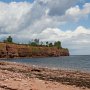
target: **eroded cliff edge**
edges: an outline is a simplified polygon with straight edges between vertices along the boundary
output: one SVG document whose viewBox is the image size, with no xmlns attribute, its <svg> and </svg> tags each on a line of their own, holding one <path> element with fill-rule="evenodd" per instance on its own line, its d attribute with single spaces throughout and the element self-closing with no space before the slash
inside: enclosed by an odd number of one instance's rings
<svg viewBox="0 0 90 90">
<path fill-rule="evenodd" d="M 42 47 L 38 46 L 40 47 L 36 46 L 38 47 L 33 46 L 25 45 L 12 44 L 6 43 L 0 43 L 0 58 L 12 58 L 27 57 L 52 57 L 65 56 L 69 56 L 69 50 L 64 48 L 56 49 L 58 48 L 52 47 Z"/>
</svg>

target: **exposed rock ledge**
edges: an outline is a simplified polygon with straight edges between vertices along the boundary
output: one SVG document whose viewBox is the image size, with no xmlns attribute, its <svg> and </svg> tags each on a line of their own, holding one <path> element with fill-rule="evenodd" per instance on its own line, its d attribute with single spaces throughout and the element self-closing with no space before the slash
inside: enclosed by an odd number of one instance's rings
<svg viewBox="0 0 90 90">
<path fill-rule="evenodd" d="M 25 45 L 12 44 L 6 43 L 0 43 L 0 58 L 9 58 L 24 57 L 50 57 L 65 56 L 69 56 L 69 52 L 68 49 L 63 48 L 59 49 L 58 49 L 54 47 L 42 47 L 36 46 L 38 47 L 33 46 Z"/>
</svg>

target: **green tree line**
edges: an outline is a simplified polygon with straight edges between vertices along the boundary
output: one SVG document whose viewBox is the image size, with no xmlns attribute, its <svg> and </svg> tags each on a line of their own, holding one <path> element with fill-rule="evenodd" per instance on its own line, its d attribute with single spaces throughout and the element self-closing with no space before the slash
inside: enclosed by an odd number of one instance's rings
<svg viewBox="0 0 90 90">
<path fill-rule="evenodd" d="M 59 49 L 60 48 L 62 48 L 61 43 L 61 41 L 55 41 L 54 43 L 46 41 L 47 42 L 42 42 L 41 40 L 41 43 L 39 39 L 35 39 L 32 41 L 28 41 L 30 42 L 26 45 L 35 46 L 42 46 L 51 47 L 55 47 Z M 13 40 L 14 39 L 10 36 L 9 36 L 2 42 L 9 43 L 14 43 Z"/>
</svg>

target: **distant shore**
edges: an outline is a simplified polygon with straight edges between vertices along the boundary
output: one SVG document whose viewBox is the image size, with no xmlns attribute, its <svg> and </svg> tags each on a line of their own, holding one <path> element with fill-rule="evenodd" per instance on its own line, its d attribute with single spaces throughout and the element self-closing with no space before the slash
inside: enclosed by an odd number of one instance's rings
<svg viewBox="0 0 90 90">
<path fill-rule="evenodd" d="M 5 89 L 14 90 L 52 90 L 50 89 L 55 90 L 61 90 L 59 89 L 66 90 L 90 90 L 90 73 L 82 72 L 78 71 L 74 71 L 60 70 L 51 70 L 51 69 L 35 67 L 24 64 L 8 62 L 4 62 L 0 61 L 0 89 L 7 90 Z"/>
<path fill-rule="evenodd" d="M 58 48 L 54 46 L 50 47 L 46 46 L 33 46 L 26 44 L 27 45 L 22 44 L 24 45 L 19 44 L 9 43 L 0 43 L 0 57 L 2 60 L 2 58 L 4 59 L 7 58 L 5 59 L 10 58 L 24 58 L 39 57 L 54 57 L 65 56 L 69 56 L 69 50 L 66 48 Z"/>
</svg>

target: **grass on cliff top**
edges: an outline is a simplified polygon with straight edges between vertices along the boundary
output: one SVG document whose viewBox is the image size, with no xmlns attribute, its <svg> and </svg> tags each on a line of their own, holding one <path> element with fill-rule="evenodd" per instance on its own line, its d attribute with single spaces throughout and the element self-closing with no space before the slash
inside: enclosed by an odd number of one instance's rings
<svg viewBox="0 0 90 90">
<path fill-rule="evenodd" d="M 54 50 L 59 49 L 57 47 L 53 46 L 52 47 L 46 46 L 33 46 L 26 44 L 20 44 L 8 43 L 0 43 L 0 50 L 5 49 L 6 48 L 6 44 L 9 45 L 14 48 L 27 48 L 32 51 L 36 51 L 35 52 L 37 51 L 48 50 Z M 61 48 L 58 50 L 64 51 L 68 51 L 68 49 L 66 48 Z"/>
<path fill-rule="evenodd" d="M 3 49 L 5 49 L 5 44 L 1 43 L 0 44 L 0 50 Z"/>
</svg>

